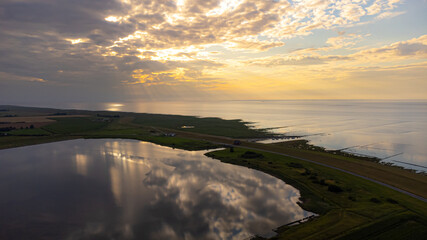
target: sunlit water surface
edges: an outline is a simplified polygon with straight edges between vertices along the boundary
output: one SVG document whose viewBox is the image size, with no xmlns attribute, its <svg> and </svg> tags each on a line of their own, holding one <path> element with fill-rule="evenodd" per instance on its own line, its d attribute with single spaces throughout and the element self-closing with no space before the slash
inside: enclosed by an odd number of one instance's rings
<svg viewBox="0 0 427 240">
<path fill-rule="evenodd" d="M 427 171 L 427 101 L 415 101 L 389 100 L 385 101 L 351 100 L 288 100 L 284 101 L 230 101 L 208 102 L 147 102 L 129 103 L 81 104 L 74 104 L 67 107 L 90 109 L 100 109 L 155 113 L 191 115 L 206 117 L 219 117 L 227 119 L 241 119 L 253 122 L 255 127 L 263 128 L 282 127 L 274 130 L 278 133 L 284 133 L 290 136 L 297 135 L 309 140 L 312 144 L 324 147 L 330 150 L 342 149 L 348 152 L 377 157 L 386 162 L 421 171 Z"/>
<path fill-rule="evenodd" d="M 312 214 L 301 209 L 297 204 L 299 197 L 299 191 L 282 181 L 261 172 L 238 166 L 227 164 L 204 156 L 205 151 L 185 151 L 132 140 L 114 140 L 108 139 L 86 140 L 80 139 L 4 150 L 0 150 L 0 239 L 190 239 L 244 239 L 254 234 L 272 234 L 271 229 L 290 222 L 304 218 Z"/>
</svg>

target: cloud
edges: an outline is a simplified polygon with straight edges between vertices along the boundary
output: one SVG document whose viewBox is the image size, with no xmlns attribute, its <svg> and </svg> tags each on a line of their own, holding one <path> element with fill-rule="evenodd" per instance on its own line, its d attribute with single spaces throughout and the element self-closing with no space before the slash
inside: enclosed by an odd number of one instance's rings
<svg viewBox="0 0 427 240">
<path fill-rule="evenodd" d="M 267 67 L 271 67 L 289 65 L 303 66 L 312 65 L 326 64 L 330 62 L 351 60 L 351 57 L 345 56 L 314 56 L 300 55 L 298 56 L 293 55 L 289 56 L 283 56 L 269 57 L 261 59 L 247 61 L 246 63 L 256 65 Z"/>
<path fill-rule="evenodd" d="M 392 18 L 406 13 L 407 12 L 401 11 L 399 12 L 384 12 L 378 15 L 378 16 L 375 18 L 379 20 Z"/>
<path fill-rule="evenodd" d="M 270 57 L 262 59 L 252 60 L 245 62 L 245 63 L 262 66 L 267 67 L 273 67 L 287 65 L 311 65 L 324 64 L 325 62 L 324 60 L 319 57 L 315 56 L 290 56 L 286 57 Z"/>
<path fill-rule="evenodd" d="M 427 58 L 427 35 L 424 35 L 417 38 L 415 38 L 405 41 L 396 42 L 392 44 L 378 48 L 367 49 L 354 54 L 354 56 L 360 58 L 379 59 L 383 60 L 385 59 L 396 60 L 396 58 L 408 58 L 406 57 L 415 58 Z"/>
<path fill-rule="evenodd" d="M 329 46 L 325 48 L 327 49 L 320 49 L 323 50 L 327 50 L 336 49 L 347 48 L 353 46 L 358 42 L 368 35 L 363 36 L 358 34 L 349 34 L 345 35 L 340 35 L 336 37 L 327 38 L 329 39 L 326 42 Z"/>
<path fill-rule="evenodd" d="M 284 42 L 278 41 L 260 41 L 255 39 L 247 40 L 241 39 L 243 40 L 237 39 L 235 40 L 234 40 L 228 44 L 227 43 L 227 48 L 232 49 L 242 49 L 260 51 L 265 51 L 272 48 L 284 46 L 285 44 Z"/>
<path fill-rule="evenodd" d="M 15 80 L 22 81 L 35 82 L 39 82 L 44 83 L 48 81 L 46 80 L 38 77 L 26 76 L 21 76 L 8 73 L 4 72 L 0 72 L 0 78 L 6 80 Z"/>
<path fill-rule="evenodd" d="M 267 67 L 271 67 L 283 65 L 312 65 L 325 64 L 331 62 L 338 62 L 343 63 L 343 61 L 349 64 L 369 65 L 394 61 L 404 59 L 423 59 L 427 58 L 427 35 L 425 35 L 406 41 L 395 42 L 395 43 L 382 47 L 363 50 L 347 55 L 319 55 L 318 52 L 334 49 L 339 49 L 354 45 L 354 42 L 349 40 L 358 39 L 362 37 L 359 35 L 351 35 L 347 36 L 341 35 L 341 36 L 330 38 L 326 41 L 329 45 L 329 46 L 322 48 L 316 48 L 302 49 L 294 51 L 291 54 L 260 58 L 244 61 L 244 63 L 249 64 Z M 366 61 L 368 59 L 371 61 Z"/>
<path fill-rule="evenodd" d="M 0 3 L 0 72 L 9 79 L 23 82 L 38 79 L 45 80 L 44 84 L 57 87 L 46 88 L 50 91 L 65 92 L 82 87 L 93 93 L 87 96 L 100 99 L 106 95 L 112 96 L 134 84 L 150 86 L 188 86 L 190 82 L 201 88 L 222 86 L 226 78 L 221 71 L 238 63 L 224 59 L 229 55 L 237 56 L 241 54 L 252 64 L 275 65 L 321 65 L 353 58 L 346 56 L 324 56 L 318 52 L 352 47 L 355 42 L 363 38 L 363 34 L 349 34 L 329 39 L 323 48 L 311 49 L 288 56 L 271 56 L 271 59 L 251 59 L 246 54 L 262 54 L 278 50 L 290 39 L 311 34 L 317 30 L 332 29 L 349 26 L 365 21 L 364 16 L 383 18 L 398 14 L 393 11 L 400 2 L 395 0 L 383 0 L 371 2 L 341 0 L 337 1 L 269 0 L 264 1 L 252 0 L 198 0 L 194 1 L 150 0 L 74 0 L 5 0 Z M 381 50 L 388 52 L 395 51 L 402 56 L 413 56 L 422 53 L 423 46 L 412 43 L 402 43 L 397 50 Z M 100 89 L 107 92 L 101 94 Z"/>
<path fill-rule="evenodd" d="M 363 35 L 357 34 L 345 34 L 345 32 L 338 32 L 339 35 L 335 37 L 331 37 L 326 40 L 325 45 L 324 47 L 314 48 L 307 48 L 297 49 L 292 51 L 293 54 L 312 54 L 316 52 L 320 52 L 323 51 L 323 52 L 340 49 L 346 49 L 351 50 L 355 45 L 366 37 L 370 35 L 368 34 Z"/>
<path fill-rule="evenodd" d="M 359 21 L 360 17 L 364 16 L 366 13 L 366 11 L 361 6 L 354 4 L 346 4 L 348 5 L 344 5 L 341 9 L 341 13 L 340 16 L 346 19 L 353 21 Z"/>
<path fill-rule="evenodd" d="M 255 49 L 261 51 L 284 45 L 282 40 L 296 36 L 310 34 L 313 29 L 329 29 L 339 26 L 344 26 L 359 21 L 361 17 L 367 14 L 363 3 L 353 4 L 347 4 L 347 1 L 338 1 L 331 3 L 324 1 L 294 1 L 292 5 L 287 1 L 256 1 L 252 0 L 230 1 L 214 1 L 192 1 L 162 2 L 155 9 L 150 1 L 145 2 L 129 1 L 127 11 L 121 15 L 104 17 L 115 25 L 127 24 L 134 25 L 138 30 L 115 41 L 113 47 L 137 48 L 147 51 L 158 51 L 164 49 L 184 49 L 190 46 L 197 46 L 202 49 L 208 45 L 217 44 L 226 46 L 233 42 L 232 49 Z M 260 40 L 260 36 L 268 40 Z M 333 13 L 337 12 L 341 13 L 337 15 Z"/>
<path fill-rule="evenodd" d="M 392 10 L 401 2 L 403 1 L 399 0 L 375 0 L 371 5 L 366 8 L 368 15 L 375 15 L 380 13 L 384 11 L 388 11 Z"/>
<path fill-rule="evenodd" d="M 195 60 L 197 61 L 185 62 L 168 62 L 166 70 L 160 71 L 153 71 L 152 67 L 147 70 L 141 69 L 137 69 L 133 70 L 132 76 L 132 80 L 123 81 L 124 83 L 131 84 L 159 85 L 177 85 L 181 83 L 198 83 L 202 82 L 206 85 L 214 84 L 219 84 L 219 81 L 209 78 L 204 77 L 205 75 L 203 72 L 208 69 L 220 67 L 222 66 L 222 64 L 210 61 L 205 61 Z"/>
</svg>

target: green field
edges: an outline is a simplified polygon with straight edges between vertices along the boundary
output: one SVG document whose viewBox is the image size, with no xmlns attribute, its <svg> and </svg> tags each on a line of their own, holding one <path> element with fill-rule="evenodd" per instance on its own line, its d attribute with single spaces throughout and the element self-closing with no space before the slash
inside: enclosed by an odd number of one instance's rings
<svg viewBox="0 0 427 240">
<path fill-rule="evenodd" d="M 223 136 L 235 138 L 252 138 L 267 137 L 273 135 L 265 131 L 252 129 L 245 125 L 247 123 L 240 120 L 226 120 L 218 118 L 201 118 L 189 116 L 171 115 L 149 114 L 139 114 L 134 121 L 134 123 L 146 126 L 150 126 L 166 128 L 212 135 Z M 190 126 L 195 128 L 181 128 L 184 126 Z"/>
<path fill-rule="evenodd" d="M 95 118 L 81 118 L 83 117 L 76 118 L 70 117 L 72 118 L 51 118 L 57 121 L 57 122 L 48 125 L 41 128 L 53 134 L 74 134 L 74 135 L 97 130 L 105 127 L 109 124 Z"/>
<path fill-rule="evenodd" d="M 56 119 L 58 122 L 45 127 L 44 129 L 53 133 L 62 134 L 74 134 L 87 131 L 97 130 L 112 124 L 115 125 L 119 122 L 127 128 L 130 126 L 139 127 L 151 127 L 166 128 L 171 130 L 175 130 L 220 136 L 224 136 L 234 138 L 263 138 L 275 136 L 266 130 L 252 128 L 247 126 L 247 123 L 239 119 L 233 120 L 226 120 L 218 118 L 203 118 L 192 116 L 134 113 L 99 111 L 73 110 L 64 110 L 44 108 L 17 107 L 15 106 L 0 106 L 3 109 L 8 109 L 7 114 L 21 117 L 34 116 L 38 115 L 47 116 L 52 119 Z M 86 115 L 91 118 L 81 118 L 77 119 L 67 118 L 55 118 L 55 114 L 75 115 Z M 195 128 L 181 128 L 184 126 L 191 126 Z M 105 119 L 110 121 L 106 123 L 101 121 Z"/>
</svg>

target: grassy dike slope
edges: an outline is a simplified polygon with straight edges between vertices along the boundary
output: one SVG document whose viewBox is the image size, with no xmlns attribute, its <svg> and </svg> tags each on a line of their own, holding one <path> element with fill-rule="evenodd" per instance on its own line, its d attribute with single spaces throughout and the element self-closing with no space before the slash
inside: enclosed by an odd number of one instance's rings
<svg viewBox="0 0 427 240">
<path fill-rule="evenodd" d="M 427 234 L 427 204 L 421 201 L 372 182 L 323 166 L 267 152 L 250 150 L 259 153 L 263 157 L 245 158 L 246 149 L 236 147 L 234 153 L 227 150 L 209 152 L 208 156 L 230 163 L 257 169 L 279 178 L 299 189 L 302 197 L 302 208 L 320 214 L 320 216 L 306 223 L 291 227 L 284 226 L 278 229 L 279 234 L 275 239 L 424 239 Z M 108 112 L 27 108 L 6 106 L 9 114 L 21 116 L 47 116 L 57 121 L 36 129 L 26 129 L 9 131 L 7 136 L 0 136 L 0 149 L 41 143 L 80 138 L 115 138 L 136 139 L 188 150 L 210 149 L 226 144 L 231 144 L 235 137 L 253 137 L 268 136 L 268 133 L 247 128 L 243 122 L 236 120 L 224 120 L 216 118 L 203 118 L 163 115 Z M 316 161 L 347 170 L 396 186 L 421 196 L 426 196 L 427 177 L 397 168 L 346 156 L 339 156 L 324 152 L 296 148 L 282 144 L 261 144 L 242 141 L 242 147 L 247 147 L 287 154 Z M 58 112 L 67 113 L 67 117 L 55 118 L 54 114 Z M 177 133 L 175 137 L 164 137 L 164 133 Z M 182 125 L 196 126 L 190 129 L 182 129 Z M 86 115 L 89 117 L 75 117 L 71 115 Z"/>
</svg>

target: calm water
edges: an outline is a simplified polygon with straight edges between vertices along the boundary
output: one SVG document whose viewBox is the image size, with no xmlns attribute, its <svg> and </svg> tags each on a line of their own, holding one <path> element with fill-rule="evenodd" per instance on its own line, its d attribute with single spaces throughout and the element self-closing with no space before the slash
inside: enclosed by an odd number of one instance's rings
<svg viewBox="0 0 427 240">
<path fill-rule="evenodd" d="M 303 136 L 313 144 L 322 146 L 328 149 L 344 149 L 349 152 L 381 158 L 384 161 L 420 171 L 427 171 L 427 101 L 367 101 L 345 100 L 290 100 L 286 101 L 232 101 L 210 102 L 150 102 L 128 103 L 109 103 L 96 105 L 76 104 L 68 106 L 77 108 L 118 110 L 153 113 L 192 115 L 207 117 L 219 117 L 227 119 L 242 119 L 246 121 L 254 122 L 253 126 L 262 128 L 283 127 L 274 131 L 291 135 L 298 135 Z"/>
<path fill-rule="evenodd" d="M 125 140 L 96 139 L 98 140 L 73 140 L 4 150 L 0 150 L 0 239 L 182 239 L 243 239 L 253 234 L 271 234 L 270 229 L 311 215 L 296 204 L 299 197 L 299 191 L 283 182 L 266 174 L 246 168 L 223 163 L 204 156 L 205 151 L 187 151 L 168 148 L 145 142 Z"/>
</svg>

